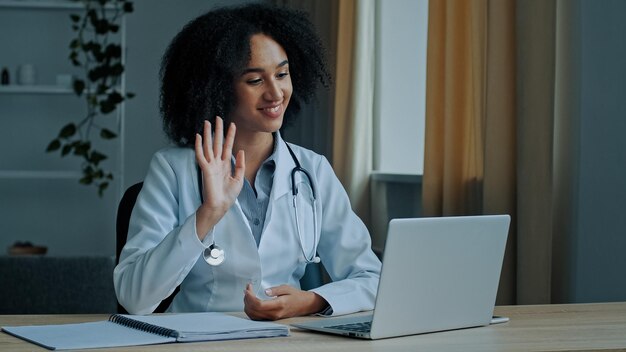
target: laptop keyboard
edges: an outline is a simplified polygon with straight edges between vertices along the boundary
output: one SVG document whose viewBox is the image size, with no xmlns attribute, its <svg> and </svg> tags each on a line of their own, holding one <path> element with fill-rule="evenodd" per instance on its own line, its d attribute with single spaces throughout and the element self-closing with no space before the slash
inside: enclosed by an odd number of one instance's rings
<svg viewBox="0 0 626 352">
<path fill-rule="evenodd" d="M 354 323 L 337 325 L 331 326 L 326 326 L 326 328 L 329 328 L 341 330 L 355 332 L 360 332 L 369 333 L 371 329 L 371 320 L 366 322 Z"/>
</svg>

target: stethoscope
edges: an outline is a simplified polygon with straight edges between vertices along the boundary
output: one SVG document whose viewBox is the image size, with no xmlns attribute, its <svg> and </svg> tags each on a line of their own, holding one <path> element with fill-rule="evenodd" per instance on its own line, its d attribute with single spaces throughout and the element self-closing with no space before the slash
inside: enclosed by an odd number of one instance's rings
<svg viewBox="0 0 626 352">
<path fill-rule="evenodd" d="M 311 176 L 308 171 L 301 166 L 298 159 L 289 145 L 285 142 L 289 152 L 296 166 L 292 169 L 291 174 L 292 200 L 295 218 L 295 226 L 304 260 L 307 264 L 312 263 L 320 263 L 320 258 L 316 254 L 316 250 L 318 242 L 317 220 L 316 193 L 315 187 Z M 312 253 L 308 256 L 304 247 L 304 241 L 302 237 L 298 213 L 298 202 L 297 198 L 298 193 L 298 189 L 296 185 L 296 174 L 299 172 L 303 173 L 308 180 L 310 186 L 314 229 L 313 244 Z M 223 263 L 225 259 L 225 251 L 214 242 L 203 251 L 204 260 L 210 265 L 217 266 Z M 197 166 L 199 192 L 201 202 L 203 202 L 202 187 L 202 174 L 200 168 Z"/>
</svg>

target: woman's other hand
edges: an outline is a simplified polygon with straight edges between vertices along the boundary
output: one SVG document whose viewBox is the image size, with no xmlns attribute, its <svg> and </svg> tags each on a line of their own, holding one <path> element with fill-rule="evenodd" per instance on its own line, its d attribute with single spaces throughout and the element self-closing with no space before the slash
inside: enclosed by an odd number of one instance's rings
<svg viewBox="0 0 626 352">
<path fill-rule="evenodd" d="M 252 285 L 248 284 L 244 293 L 244 310 L 248 317 L 254 320 L 276 320 L 286 318 L 313 314 L 321 311 L 329 305 L 321 296 L 313 292 L 300 290 L 294 287 L 287 285 L 283 285 L 271 288 L 266 290 L 266 295 L 275 297 L 268 300 L 260 300 L 254 293 L 252 289 Z"/>
<path fill-rule="evenodd" d="M 211 123 L 205 120 L 203 135 L 196 134 L 195 147 L 196 160 L 201 170 L 203 187 L 201 191 L 203 196 L 203 202 L 196 212 L 196 228 L 199 239 L 203 240 L 212 227 L 222 218 L 235 201 L 243 186 L 245 166 L 245 156 L 243 151 L 237 152 L 234 175 L 232 171 L 231 158 L 236 128 L 231 122 L 224 141 L 223 121 L 220 117 L 216 117 L 214 138 L 211 137 Z"/>
</svg>

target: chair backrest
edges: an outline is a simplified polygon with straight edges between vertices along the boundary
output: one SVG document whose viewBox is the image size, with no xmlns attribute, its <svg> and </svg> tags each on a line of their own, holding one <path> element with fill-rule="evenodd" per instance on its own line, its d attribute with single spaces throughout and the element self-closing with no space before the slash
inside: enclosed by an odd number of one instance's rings
<svg viewBox="0 0 626 352">
<path fill-rule="evenodd" d="M 119 204 L 118 209 L 116 223 L 116 264 L 118 264 L 121 252 L 126 242 L 128 233 L 130 218 L 133 209 L 138 195 L 144 183 L 142 182 L 130 186 L 125 192 Z M 161 302 L 154 312 L 157 313 L 163 313 L 170 305 L 174 297 L 179 292 L 179 288 L 178 286 L 171 295 Z M 127 312 L 118 302 L 118 312 L 123 313 L 127 313 Z"/>
</svg>

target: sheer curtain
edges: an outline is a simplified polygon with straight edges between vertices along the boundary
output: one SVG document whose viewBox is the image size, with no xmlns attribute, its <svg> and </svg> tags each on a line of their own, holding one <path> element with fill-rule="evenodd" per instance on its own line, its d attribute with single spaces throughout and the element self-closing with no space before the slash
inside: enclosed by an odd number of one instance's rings
<svg viewBox="0 0 626 352">
<path fill-rule="evenodd" d="M 353 208 L 366 224 L 370 224 L 370 205 L 369 178 L 373 165 L 373 136 L 372 132 L 374 104 L 374 80 L 375 76 L 374 63 L 374 39 L 375 21 L 374 16 L 375 4 L 374 0 L 343 0 L 338 2 L 338 15 L 335 88 L 334 128 L 333 147 L 333 168 L 346 189 L 351 200 Z"/>
<path fill-rule="evenodd" d="M 498 304 L 515 304 L 548 303 L 562 299 L 553 289 L 560 287 L 567 266 L 560 254 L 560 246 L 568 235 L 560 220 L 567 214 L 567 190 L 555 191 L 555 185 L 566 184 L 569 176 L 563 171 L 571 167 L 567 162 L 569 140 L 564 138 L 570 116 L 566 107 L 572 88 L 565 82 L 568 73 L 562 70 L 570 59 L 566 52 L 569 38 L 564 26 L 572 12 L 570 3 L 553 0 L 478 0 L 466 1 L 440 0 L 430 2 L 429 23 L 426 129 L 423 204 L 425 214 L 431 216 L 506 213 L 511 214 L 512 222 L 498 296 Z M 561 68 L 560 85 L 555 74 Z"/>
</svg>

